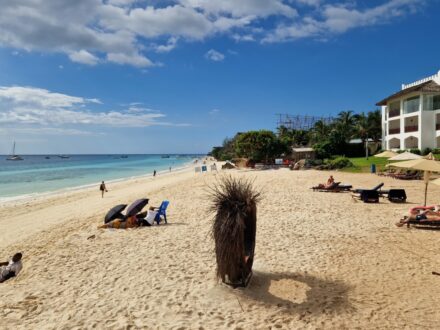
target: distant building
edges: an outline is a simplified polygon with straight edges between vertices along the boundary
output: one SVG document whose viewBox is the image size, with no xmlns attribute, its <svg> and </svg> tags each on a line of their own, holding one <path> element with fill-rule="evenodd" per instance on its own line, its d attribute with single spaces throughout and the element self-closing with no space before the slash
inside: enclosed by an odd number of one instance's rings
<svg viewBox="0 0 440 330">
<path fill-rule="evenodd" d="M 377 105 L 382 107 L 382 135 L 383 149 L 406 149 L 417 148 L 421 150 L 428 148 L 440 148 L 440 71 L 436 74 L 409 84 L 403 84 L 401 91 L 394 94 L 377 103 Z"/>
<path fill-rule="evenodd" d="M 315 152 L 313 148 L 303 147 L 301 148 L 292 148 L 292 155 L 291 159 L 295 162 L 296 162 L 303 159 L 315 159 Z"/>
</svg>

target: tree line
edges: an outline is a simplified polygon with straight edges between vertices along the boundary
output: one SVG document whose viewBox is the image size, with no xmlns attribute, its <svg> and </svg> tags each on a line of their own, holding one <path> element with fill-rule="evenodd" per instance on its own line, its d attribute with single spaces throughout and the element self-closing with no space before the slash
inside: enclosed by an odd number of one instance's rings
<svg viewBox="0 0 440 330">
<path fill-rule="evenodd" d="M 211 155 L 220 160 L 229 160 L 235 158 L 248 158 L 258 162 L 271 162 L 276 158 L 283 156 L 288 156 L 292 151 L 292 147 L 314 147 L 317 158 L 322 159 L 328 158 L 334 155 L 361 156 L 364 152 L 364 145 L 368 138 L 376 142 L 380 142 L 382 133 L 381 124 L 381 114 L 380 110 L 375 110 L 370 112 L 356 114 L 352 111 L 342 111 L 338 115 L 332 122 L 317 121 L 311 129 L 307 130 L 294 130 L 281 125 L 276 132 L 268 130 L 251 131 L 238 133 L 232 138 L 226 138 L 221 146 L 212 148 Z M 348 143 L 353 139 L 360 139 L 360 143 L 354 144 Z"/>
</svg>

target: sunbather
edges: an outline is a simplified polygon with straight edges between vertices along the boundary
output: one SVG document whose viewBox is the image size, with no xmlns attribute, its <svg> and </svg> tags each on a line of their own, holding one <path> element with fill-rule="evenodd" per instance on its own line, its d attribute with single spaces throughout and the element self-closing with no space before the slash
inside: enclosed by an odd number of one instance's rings
<svg viewBox="0 0 440 330">
<path fill-rule="evenodd" d="M 396 222 L 396 226 L 401 227 L 404 225 L 415 221 L 420 223 L 421 225 L 424 222 L 440 221 L 440 212 L 438 212 L 430 210 L 425 210 L 419 213 L 413 212 L 415 213 L 411 213 L 407 216 L 404 216 L 397 224 Z"/>
<path fill-rule="evenodd" d="M 330 177 L 328 179 L 326 184 L 318 184 L 318 186 L 316 187 L 324 189 L 330 188 L 333 185 L 335 181 L 332 175 L 330 175 Z"/>
<path fill-rule="evenodd" d="M 100 229 L 112 228 L 119 229 L 123 229 L 134 228 L 139 226 L 139 223 L 135 215 L 130 217 L 125 220 L 126 221 L 117 219 L 97 227 Z"/>
<path fill-rule="evenodd" d="M 21 263 L 22 254 L 20 253 L 16 253 L 11 259 L 9 262 L 0 262 L 0 283 L 1 283 L 9 279 L 18 275 L 22 268 L 22 261 Z"/>
</svg>

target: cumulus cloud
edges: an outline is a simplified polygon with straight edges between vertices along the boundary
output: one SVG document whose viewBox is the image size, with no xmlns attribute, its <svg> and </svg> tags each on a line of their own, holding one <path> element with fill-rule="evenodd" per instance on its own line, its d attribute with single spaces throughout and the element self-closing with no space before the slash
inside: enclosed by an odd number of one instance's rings
<svg viewBox="0 0 440 330">
<path fill-rule="evenodd" d="M 344 33 L 351 29 L 386 23 L 395 18 L 404 16 L 417 11 L 417 6 L 425 3 L 425 0 L 389 0 L 382 4 L 374 7 L 359 9 L 350 4 L 336 4 L 323 6 L 319 11 L 319 17 L 307 16 L 300 20 L 289 24 L 279 24 L 275 30 L 268 33 L 262 42 L 275 42 L 295 40 L 301 38 L 316 37 L 320 37 L 332 34 L 334 35 Z"/>
<path fill-rule="evenodd" d="M 157 45 L 155 48 L 156 52 L 161 53 L 166 53 L 171 51 L 177 46 L 178 38 L 176 37 L 170 37 L 165 45 Z"/>
<path fill-rule="evenodd" d="M 211 49 L 205 54 L 205 58 L 212 61 L 216 62 L 220 62 L 224 60 L 225 59 L 225 55 L 213 49 Z"/>
<path fill-rule="evenodd" d="M 299 38 L 317 38 L 344 33 L 351 29 L 379 24 L 413 13 L 427 0 L 382 0 L 373 2 L 338 0 L 332 2 L 324 0 L 151 0 L 59 0 L 55 1 L 39 0 L 18 0 L 16 1 L 1 1 L 0 22 L 0 46 L 11 48 L 17 50 L 64 53 L 74 62 L 89 65 L 95 65 L 108 62 L 145 68 L 157 65 L 146 53 L 150 50 L 160 54 L 173 50 L 178 42 L 201 41 L 221 34 L 229 36 L 238 42 L 248 41 L 279 42 L 293 41 Z"/>
<path fill-rule="evenodd" d="M 81 50 L 79 51 L 73 52 L 69 54 L 69 58 L 74 62 L 90 65 L 95 65 L 99 62 L 99 58 L 97 57 L 85 50 Z"/>
<path fill-rule="evenodd" d="M 144 107 L 134 106 L 130 106 L 128 109 L 104 111 L 91 110 L 89 106 L 95 104 L 95 105 L 102 104 L 97 98 L 86 98 L 51 92 L 44 89 L 29 87 L 0 87 L 0 129 L 12 125 L 17 129 L 26 130 L 34 130 L 43 129 L 42 133 L 58 132 L 61 130 L 70 129 L 70 135 L 77 135 L 84 131 L 80 127 L 95 126 L 104 127 L 143 127 L 157 125 L 168 125 L 184 126 L 187 124 L 176 124 L 164 121 L 163 120 L 166 116 L 162 113 Z"/>
</svg>

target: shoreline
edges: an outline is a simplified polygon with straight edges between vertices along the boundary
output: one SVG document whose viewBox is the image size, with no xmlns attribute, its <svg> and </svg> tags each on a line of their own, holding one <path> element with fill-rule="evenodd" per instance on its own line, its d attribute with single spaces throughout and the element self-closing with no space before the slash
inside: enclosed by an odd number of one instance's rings
<svg viewBox="0 0 440 330">
<path fill-rule="evenodd" d="M 29 202 L 44 200 L 46 198 L 56 197 L 59 195 L 67 195 L 70 193 L 75 193 L 83 191 L 88 191 L 95 187 L 96 188 L 102 182 L 98 181 L 93 183 L 71 187 L 64 188 L 50 191 L 33 193 L 31 194 L 20 195 L 9 197 L 0 197 L 0 208 L 7 207 L 11 205 L 16 205 L 23 204 Z M 141 175 L 114 179 L 106 181 L 106 184 L 119 184 L 124 182 L 129 183 L 136 180 L 143 179 L 153 178 L 153 174 L 143 174 Z M 194 167 L 193 160 L 187 163 L 183 166 L 177 167 L 170 172 L 170 171 L 166 169 L 161 171 L 157 171 L 157 175 L 162 175 L 160 176 L 168 175 L 177 174 Z"/>
<path fill-rule="evenodd" d="M 87 190 L 97 186 L 102 182 L 98 181 L 96 182 L 90 183 L 77 186 L 69 187 L 53 190 L 20 195 L 7 197 L 0 197 L 0 207 L 6 206 L 11 203 L 18 202 L 26 202 L 56 195 L 61 194 L 65 194 L 71 192 L 75 192 L 83 190 Z M 145 174 L 147 173 L 128 177 L 117 178 L 117 179 L 106 180 L 106 184 L 111 184 L 140 179 L 145 178 L 153 177 L 153 174 Z M 194 160 L 198 158 L 195 158 L 181 166 L 174 168 L 171 172 L 167 169 L 157 171 L 157 175 L 164 175 L 179 172 L 194 166 Z"/>
</svg>

